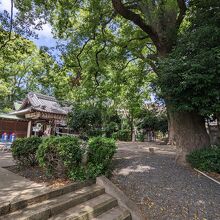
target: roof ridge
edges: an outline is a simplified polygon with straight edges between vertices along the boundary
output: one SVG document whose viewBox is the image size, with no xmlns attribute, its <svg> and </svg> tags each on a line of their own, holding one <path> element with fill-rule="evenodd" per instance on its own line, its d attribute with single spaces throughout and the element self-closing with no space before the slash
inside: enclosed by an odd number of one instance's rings
<svg viewBox="0 0 220 220">
<path fill-rule="evenodd" d="M 55 97 L 42 94 L 35 92 L 30 92 L 30 94 L 35 94 L 37 98 L 44 99 L 44 100 L 53 101 L 57 102 L 57 99 Z"/>
</svg>

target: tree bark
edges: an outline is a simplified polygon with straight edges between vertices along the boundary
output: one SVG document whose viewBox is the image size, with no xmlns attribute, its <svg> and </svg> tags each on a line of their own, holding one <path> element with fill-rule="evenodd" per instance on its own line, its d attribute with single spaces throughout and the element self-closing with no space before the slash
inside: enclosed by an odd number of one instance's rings
<svg viewBox="0 0 220 220">
<path fill-rule="evenodd" d="M 175 133 L 173 124 L 173 120 L 171 120 L 172 115 L 169 114 L 172 112 L 170 112 L 168 108 L 167 107 L 167 111 L 168 127 L 168 140 L 167 144 L 170 145 L 175 145 L 175 141 L 174 139 Z"/>
<path fill-rule="evenodd" d="M 195 112 L 173 112 L 169 109 L 169 113 L 173 131 L 174 131 L 174 141 L 177 148 L 177 155 L 176 159 L 180 162 L 185 163 L 185 156 L 192 151 L 196 149 L 198 149 L 211 146 L 210 145 L 210 139 L 206 129 L 205 124 L 204 118 L 197 113 Z"/>
</svg>

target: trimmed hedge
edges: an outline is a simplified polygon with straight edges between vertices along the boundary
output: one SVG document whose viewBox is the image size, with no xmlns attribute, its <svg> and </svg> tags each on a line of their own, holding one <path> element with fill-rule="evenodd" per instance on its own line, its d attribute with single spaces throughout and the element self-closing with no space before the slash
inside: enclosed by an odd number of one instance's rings
<svg viewBox="0 0 220 220">
<path fill-rule="evenodd" d="M 12 145 L 12 154 L 14 159 L 19 166 L 24 166 L 28 167 L 29 166 L 34 166 L 38 164 L 37 158 L 36 157 L 36 153 L 39 146 L 42 142 L 42 138 L 38 137 L 30 137 L 28 138 L 20 138 L 15 140 Z"/>
<path fill-rule="evenodd" d="M 40 166 L 41 166 L 46 169 L 47 173 L 57 177 L 66 176 L 68 175 L 71 170 L 78 169 L 81 163 L 82 159 L 83 151 L 80 146 L 81 145 L 81 141 L 77 137 L 67 136 L 58 137 L 50 136 L 52 137 L 45 138 L 41 145 L 39 147 L 37 151 L 37 158 L 39 162 Z"/>
<path fill-rule="evenodd" d="M 28 167 L 29 166 L 39 165 L 44 168 L 47 173 L 56 177 L 68 177 L 75 180 L 81 180 L 94 178 L 100 175 L 105 174 L 109 171 L 111 162 L 115 152 L 116 152 L 116 147 L 115 140 L 110 138 L 98 137 L 90 138 L 88 143 L 85 147 L 85 142 L 82 142 L 79 138 L 70 136 L 51 136 L 46 138 L 32 137 L 28 138 L 18 139 L 14 142 L 12 146 L 12 150 L 13 156 L 17 163 L 19 165 Z M 83 163 L 83 155 L 87 152 L 87 161 Z"/>
<path fill-rule="evenodd" d="M 202 171 L 215 172 L 220 173 L 220 147 L 218 146 L 211 146 L 213 147 L 196 150 L 191 153 L 187 156 L 187 161 L 194 167 Z"/>
<path fill-rule="evenodd" d="M 102 137 L 94 137 L 89 139 L 87 151 L 88 155 L 88 160 L 86 166 L 82 166 L 77 169 L 75 169 L 71 170 L 70 175 L 69 175 L 71 179 L 76 179 L 80 180 L 89 179 L 93 179 L 100 175 L 106 174 L 109 171 L 112 159 L 116 151 L 116 147 L 115 140 L 113 139 Z"/>
<path fill-rule="evenodd" d="M 116 151 L 116 147 L 115 140 L 113 139 L 101 137 L 94 137 L 90 139 L 88 143 L 88 162 L 94 164 L 98 164 L 98 165 L 102 164 L 104 169 L 107 169 L 109 166 L 114 155 Z"/>
</svg>

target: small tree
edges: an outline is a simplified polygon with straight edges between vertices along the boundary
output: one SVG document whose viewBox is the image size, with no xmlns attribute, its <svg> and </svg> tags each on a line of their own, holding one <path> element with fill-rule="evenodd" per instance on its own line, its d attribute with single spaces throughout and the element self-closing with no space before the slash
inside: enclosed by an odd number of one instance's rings
<svg viewBox="0 0 220 220">
<path fill-rule="evenodd" d="M 168 132 L 168 123 L 166 113 L 165 111 L 156 111 L 155 107 L 154 109 L 143 109 L 139 116 L 138 128 L 147 131 L 161 132 L 164 134 Z"/>
<path fill-rule="evenodd" d="M 69 115 L 69 125 L 74 131 L 79 133 L 80 135 L 91 136 L 96 136 L 100 134 L 101 134 L 102 122 L 101 110 L 99 108 L 92 106 L 84 106 L 76 105 L 73 109 L 71 113 Z"/>
</svg>

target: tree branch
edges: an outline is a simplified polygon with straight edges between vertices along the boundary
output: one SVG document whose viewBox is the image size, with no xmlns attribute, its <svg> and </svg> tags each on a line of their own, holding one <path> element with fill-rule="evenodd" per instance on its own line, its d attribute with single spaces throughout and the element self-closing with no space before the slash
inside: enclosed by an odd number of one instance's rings
<svg viewBox="0 0 220 220">
<path fill-rule="evenodd" d="M 131 21 L 138 26 L 146 33 L 148 34 L 148 35 L 151 39 L 157 48 L 160 48 L 160 43 L 159 38 L 157 33 L 153 28 L 152 26 L 146 24 L 143 19 L 142 19 L 140 15 L 137 14 L 130 10 L 129 9 L 129 8 L 124 5 L 121 0 L 112 0 L 112 4 L 115 11 L 123 17 Z"/>
<path fill-rule="evenodd" d="M 7 45 L 7 44 L 11 39 L 12 32 L 13 26 L 13 9 L 14 3 L 13 5 L 13 0 L 11 0 L 11 11 L 10 22 L 10 26 L 8 38 L 3 45 L 1 45 L 0 49 L 1 49 Z"/>
<path fill-rule="evenodd" d="M 79 58 L 82 53 L 84 50 L 86 46 L 91 40 L 91 38 L 89 38 L 89 39 L 85 41 L 85 42 L 81 48 L 79 52 L 76 56 L 77 62 L 78 62 L 78 66 L 79 66 L 81 72 L 82 68 L 81 63 Z"/>
<path fill-rule="evenodd" d="M 127 44 L 123 46 L 123 48 L 127 48 L 129 43 L 136 40 L 143 40 L 148 38 L 148 36 L 143 36 L 141 37 L 137 37 L 129 39 L 126 43 Z"/>
<path fill-rule="evenodd" d="M 178 6 L 180 10 L 179 14 L 176 21 L 176 26 L 178 29 L 181 24 L 185 16 L 187 8 L 185 0 L 177 0 Z"/>
</svg>

